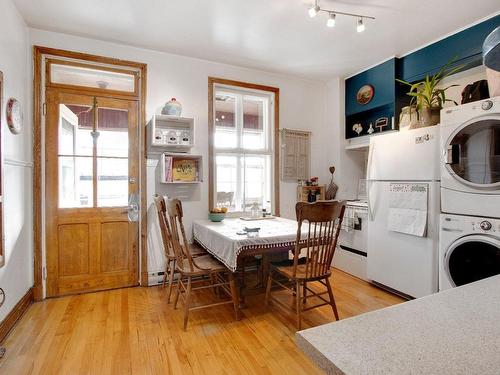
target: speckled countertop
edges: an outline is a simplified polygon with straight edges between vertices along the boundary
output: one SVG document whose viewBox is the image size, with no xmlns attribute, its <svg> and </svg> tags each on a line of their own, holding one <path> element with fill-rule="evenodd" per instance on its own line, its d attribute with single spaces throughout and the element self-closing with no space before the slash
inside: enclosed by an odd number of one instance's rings
<svg viewBox="0 0 500 375">
<path fill-rule="evenodd" d="M 500 375 L 500 275 L 467 285 L 390 307 L 336 322 L 297 332 L 296 339 L 298 346 L 320 367 L 330 374 L 427 374 L 453 375 L 488 374 Z"/>
</svg>

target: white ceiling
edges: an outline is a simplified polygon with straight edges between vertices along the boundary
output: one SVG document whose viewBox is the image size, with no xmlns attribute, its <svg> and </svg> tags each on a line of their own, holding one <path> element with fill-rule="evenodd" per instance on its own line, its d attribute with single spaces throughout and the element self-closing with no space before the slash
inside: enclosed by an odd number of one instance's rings
<svg viewBox="0 0 500 375">
<path fill-rule="evenodd" d="M 320 5 L 341 11 L 375 16 L 376 20 L 366 20 L 367 31 L 358 35 L 355 28 L 356 19 L 338 16 L 336 28 L 326 28 L 326 14 L 310 19 L 306 11 L 312 0 L 76 0 L 13 0 L 29 26 L 42 29 L 121 43 L 161 51 L 264 70 L 296 75 L 313 79 L 324 79 L 336 76 L 346 76 L 394 55 L 400 55 L 499 11 L 500 5 L 499 0 L 421 0 L 417 1 L 403 0 L 321 0 Z"/>
</svg>

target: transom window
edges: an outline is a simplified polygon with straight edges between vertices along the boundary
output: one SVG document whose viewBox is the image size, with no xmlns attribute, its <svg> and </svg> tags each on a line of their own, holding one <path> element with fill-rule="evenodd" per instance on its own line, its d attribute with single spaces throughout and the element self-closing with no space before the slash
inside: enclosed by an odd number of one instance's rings
<svg viewBox="0 0 500 375">
<path fill-rule="evenodd" d="M 266 91 L 215 84 L 213 88 L 213 117 L 212 121 L 213 145 L 211 150 L 213 166 L 210 178 L 213 195 L 211 201 L 212 207 L 226 207 L 229 212 L 238 213 L 248 212 L 257 204 L 260 209 L 265 209 L 269 212 L 276 212 L 275 198 L 275 163 L 276 163 L 274 139 L 275 121 L 274 113 L 275 93 Z"/>
</svg>

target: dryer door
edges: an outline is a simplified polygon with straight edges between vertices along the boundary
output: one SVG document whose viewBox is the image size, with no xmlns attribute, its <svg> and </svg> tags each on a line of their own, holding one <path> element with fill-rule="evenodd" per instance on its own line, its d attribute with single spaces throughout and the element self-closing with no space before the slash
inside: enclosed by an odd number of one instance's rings
<svg viewBox="0 0 500 375">
<path fill-rule="evenodd" d="M 485 235 L 472 235 L 463 237 L 454 242 L 449 248 L 445 256 L 445 268 L 448 277 L 454 286 L 459 286 L 499 274 L 500 274 L 500 241 L 496 238 Z"/>
<path fill-rule="evenodd" d="M 454 132 L 448 140 L 446 148 L 446 166 L 451 175 L 462 183 L 480 190 L 496 190 L 500 189 L 500 116 L 487 116 L 465 123 Z"/>
</svg>

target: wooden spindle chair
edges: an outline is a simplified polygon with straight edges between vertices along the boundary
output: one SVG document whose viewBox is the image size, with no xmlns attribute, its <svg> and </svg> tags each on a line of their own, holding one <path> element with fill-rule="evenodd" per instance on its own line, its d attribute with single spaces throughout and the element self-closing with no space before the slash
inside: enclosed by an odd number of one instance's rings
<svg viewBox="0 0 500 375">
<path fill-rule="evenodd" d="M 331 285 L 329 279 L 331 275 L 331 264 L 334 254 L 343 218 L 346 202 L 330 201 L 311 203 L 300 202 L 296 204 L 296 213 L 298 226 L 293 264 L 287 266 L 271 265 L 267 285 L 265 302 L 268 306 L 270 298 L 279 305 L 288 308 L 285 304 L 271 296 L 271 289 L 274 283 L 292 292 L 296 300 L 296 316 L 298 329 L 301 330 L 301 316 L 302 312 L 326 305 L 331 305 L 336 321 L 339 317 Z M 327 288 L 325 292 L 318 293 L 309 288 L 307 283 L 317 281 Z M 304 307 L 307 298 L 318 298 L 323 302 L 312 306 Z M 303 225 L 307 225 L 307 235 L 302 233 Z M 299 261 L 300 254 L 305 252 L 305 260 Z M 325 293 L 329 295 L 329 300 L 324 298 Z M 274 274 L 280 277 L 275 279 Z"/>
<path fill-rule="evenodd" d="M 174 302 L 175 309 L 180 295 L 184 301 L 184 330 L 186 330 L 188 321 L 189 311 L 207 308 L 227 304 L 233 304 L 236 321 L 239 319 L 239 302 L 235 280 L 233 273 L 223 264 L 210 255 L 206 255 L 197 257 L 193 257 L 190 251 L 185 233 L 183 222 L 183 214 L 181 202 L 177 199 L 169 199 L 167 202 L 167 211 L 172 231 L 172 240 L 173 248 L 176 258 L 176 270 L 179 274 Z M 222 289 L 232 299 L 196 306 L 191 306 L 192 298 L 192 292 L 205 289 Z"/>
<path fill-rule="evenodd" d="M 165 287 L 168 278 L 168 292 L 167 303 L 170 303 L 171 296 L 176 269 L 175 265 L 176 259 L 173 247 L 171 227 L 168 220 L 165 201 L 164 197 L 155 193 L 154 200 L 158 218 L 166 262 L 162 286 Z M 191 254 L 195 257 L 208 254 L 202 248 L 191 247 Z"/>
</svg>

